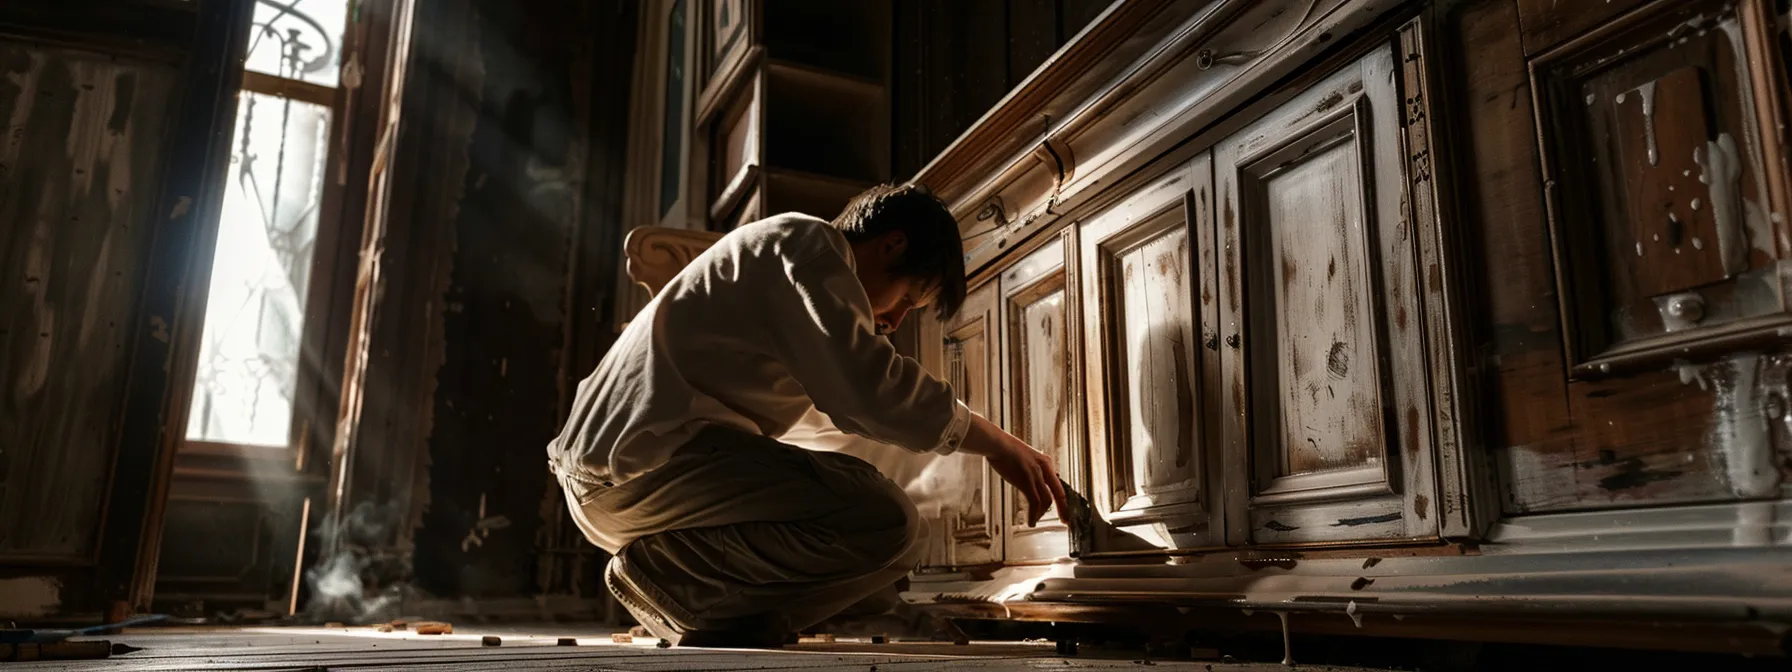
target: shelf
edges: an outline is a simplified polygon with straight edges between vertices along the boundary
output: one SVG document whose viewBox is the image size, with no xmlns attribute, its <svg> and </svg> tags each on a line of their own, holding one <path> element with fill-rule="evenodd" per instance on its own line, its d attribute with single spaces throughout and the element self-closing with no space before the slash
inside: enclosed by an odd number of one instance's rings
<svg viewBox="0 0 1792 672">
<path fill-rule="evenodd" d="M 779 59 L 767 59 L 767 69 L 776 76 L 803 81 L 812 88 L 837 90 L 841 95 L 849 95 L 882 96 L 884 89 L 883 83 L 879 80 L 864 76 L 827 68 L 798 62 Z"/>
<path fill-rule="evenodd" d="M 811 0 L 763 0 L 763 42 L 769 54 L 782 61 L 808 64 L 882 81 L 890 52 L 888 33 L 892 14 L 889 3 L 882 0 L 853 0 L 849 2 L 815 2 Z"/>
<path fill-rule="evenodd" d="M 883 89 L 856 78 L 848 78 L 812 68 L 779 66 L 766 69 L 763 145 L 766 165 L 867 182 L 881 180 L 887 172 L 889 131 Z"/>
</svg>

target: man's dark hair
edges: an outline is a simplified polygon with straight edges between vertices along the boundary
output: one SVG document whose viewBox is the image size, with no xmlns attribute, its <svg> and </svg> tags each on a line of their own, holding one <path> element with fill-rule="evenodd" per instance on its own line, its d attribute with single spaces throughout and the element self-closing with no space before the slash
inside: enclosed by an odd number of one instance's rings
<svg viewBox="0 0 1792 672">
<path fill-rule="evenodd" d="M 939 282 L 935 302 L 940 320 L 949 319 L 957 313 L 967 294 L 963 247 L 957 224 L 947 206 L 922 184 L 911 183 L 902 185 L 878 185 L 856 196 L 831 223 L 851 242 L 856 243 L 873 239 L 893 231 L 902 231 L 907 237 L 906 251 L 890 272 L 902 276 L 919 278 Z"/>
</svg>

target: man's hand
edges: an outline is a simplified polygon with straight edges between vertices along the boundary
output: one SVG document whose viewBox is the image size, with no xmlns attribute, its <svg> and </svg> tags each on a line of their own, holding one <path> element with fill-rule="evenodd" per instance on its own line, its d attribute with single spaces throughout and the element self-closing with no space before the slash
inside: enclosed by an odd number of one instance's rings
<svg viewBox="0 0 1792 672">
<path fill-rule="evenodd" d="M 961 451 L 985 457 L 1001 478 L 1016 488 L 1028 501 L 1028 526 L 1034 527 L 1051 505 L 1056 504 L 1061 519 L 1070 524 L 1068 500 L 1052 457 L 1036 450 L 983 417 L 973 414 L 972 426 L 961 445 Z"/>
</svg>

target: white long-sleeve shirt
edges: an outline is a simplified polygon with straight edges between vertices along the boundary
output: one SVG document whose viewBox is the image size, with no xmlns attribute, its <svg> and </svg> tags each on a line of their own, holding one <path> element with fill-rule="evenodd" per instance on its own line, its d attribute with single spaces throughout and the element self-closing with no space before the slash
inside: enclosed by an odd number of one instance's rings
<svg viewBox="0 0 1792 672">
<path fill-rule="evenodd" d="M 705 426 L 719 425 L 788 441 L 811 449 L 831 449 L 828 429 L 816 430 L 817 413 L 843 432 L 916 452 L 949 454 L 957 449 L 970 425 L 970 409 L 957 401 L 949 385 L 927 373 L 917 361 L 898 354 L 887 338 L 877 335 L 870 300 L 856 276 L 852 249 L 844 236 L 823 220 L 792 213 L 739 227 L 694 259 L 631 322 L 590 376 L 581 383 L 567 425 L 547 449 L 555 471 L 576 479 L 620 483 L 658 467 Z"/>
</svg>

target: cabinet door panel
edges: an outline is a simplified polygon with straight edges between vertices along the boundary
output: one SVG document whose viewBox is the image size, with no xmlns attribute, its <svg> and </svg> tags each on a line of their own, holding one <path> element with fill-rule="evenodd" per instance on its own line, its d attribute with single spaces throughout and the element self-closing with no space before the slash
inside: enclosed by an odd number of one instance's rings
<svg viewBox="0 0 1792 672">
<path fill-rule="evenodd" d="M 1252 307 L 1274 339 L 1257 339 L 1259 375 L 1272 376 L 1277 384 L 1255 386 L 1259 438 L 1274 447 L 1274 458 L 1259 461 L 1256 474 L 1266 493 L 1300 490 L 1308 475 L 1368 483 L 1383 482 L 1381 451 L 1387 441 L 1382 420 L 1382 393 L 1386 386 L 1372 287 L 1374 257 L 1362 228 L 1367 218 L 1361 148 L 1355 141 L 1357 114 L 1351 111 L 1295 143 L 1246 165 L 1239 173 L 1243 197 L 1258 202 L 1255 249 L 1260 253 L 1248 283 L 1265 291 L 1252 293 Z M 1355 472 L 1348 480 L 1342 472 Z"/>
<path fill-rule="evenodd" d="M 1419 326 L 1414 244 L 1404 198 L 1406 159 L 1402 152 L 1394 50 L 1388 45 L 1323 80 L 1216 148 L 1215 160 L 1226 260 L 1224 321 L 1228 327 L 1224 377 L 1233 391 L 1225 400 L 1230 518 L 1245 523 L 1231 528 L 1233 543 L 1295 543 L 1397 539 L 1435 534 L 1426 355 Z"/>
<path fill-rule="evenodd" d="M 957 567 L 986 564 L 1002 561 L 1001 501 L 1000 483 L 984 458 L 956 452 L 931 463 L 922 477 L 939 497 L 923 505 L 923 514 L 929 518 L 936 545 L 926 561 L 929 566 Z M 1001 423 L 998 350 L 999 329 L 996 320 L 998 283 L 991 282 L 969 293 L 957 319 L 943 326 L 941 371 L 963 402 L 976 413 Z"/>
<path fill-rule="evenodd" d="M 1759 11 L 1712 0 L 1662 4 L 1626 16 L 1536 61 L 1532 67 L 1546 180 L 1557 185 L 1548 198 L 1558 273 L 1564 288 L 1559 294 L 1574 378 L 1586 379 L 1637 370 L 1657 370 L 1755 342 L 1778 342 L 1782 330 L 1792 323 L 1792 298 L 1786 295 L 1788 241 L 1771 214 L 1786 190 L 1767 179 L 1772 155 L 1783 150 L 1762 142 L 1741 11 Z"/>
<path fill-rule="evenodd" d="M 1092 537 L 1098 551 L 1199 547 L 1217 543 L 1210 512 L 1214 510 L 1210 443 L 1211 407 L 1204 401 L 1213 396 L 1203 381 L 1203 318 L 1195 294 L 1212 286 L 1201 277 L 1199 235 L 1189 222 L 1207 222 L 1193 202 L 1205 203 L 1211 166 L 1205 159 L 1172 174 L 1083 224 L 1082 247 L 1085 335 L 1095 356 L 1087 368 L 1091 418 L 1092 496 L 1099 517 Z M 1190 188 L 1199 188 L 1203 194 L 1198 200 Z"/>
<path fill-rule="evenodd" d="M 1081 481 L 1082 405 L 1078 402 L 1077 372 L 1080 350 L 1074 329 L 1074 283 L 1069 281 L 1074 268 L 1066 264 L 1067 249 L 1074 260 L 1075 228 L 1069 229 L 1054 242 L 1028 256 L 1002 274 L 1001 316 L 1004 372 L 1003 397 L 1009 431 L 1039 450 L 1053 456 L 1069 489 L 1076 489 Z M 1054 506 L 1033 529 L 1027 526 L 1028 503 L 1014 488 L 1004 485 L 1007 537 L 1004 544 L 1009 563 L 1061 558 L 1070 555 L 1070 539 L 1060 511 Z"/>
</svg>

